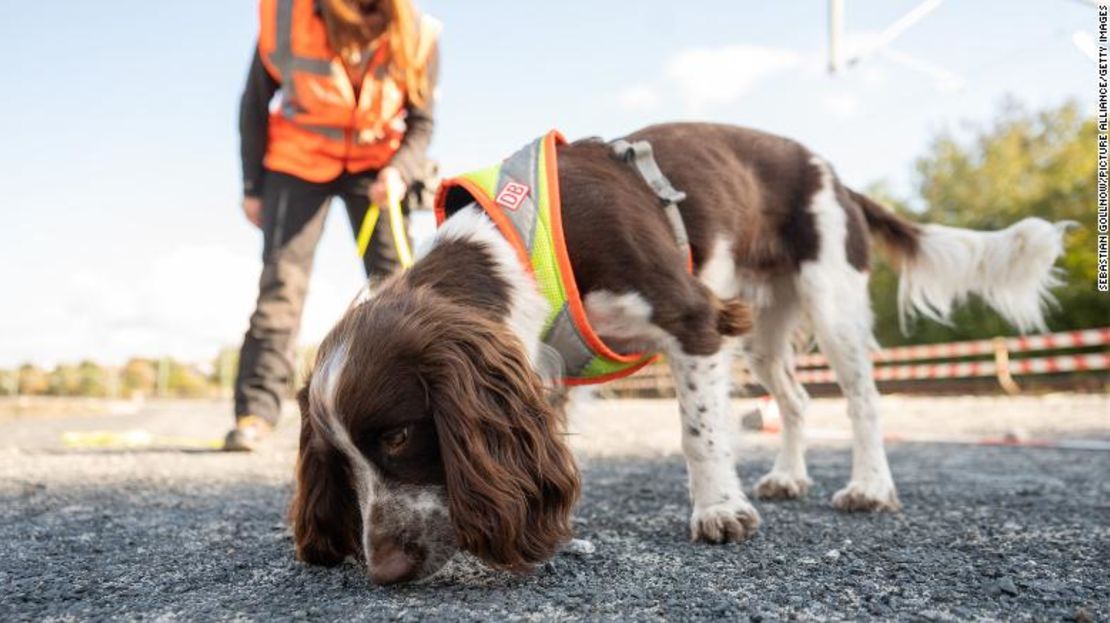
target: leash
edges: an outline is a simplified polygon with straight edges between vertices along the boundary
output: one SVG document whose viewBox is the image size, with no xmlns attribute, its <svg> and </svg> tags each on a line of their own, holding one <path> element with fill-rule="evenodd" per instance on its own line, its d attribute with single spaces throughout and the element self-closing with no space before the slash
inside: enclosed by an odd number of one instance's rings
<svg viewBox="0 0 1110 623">
<path fill-rule="evenodd" d="M 616 158 L 633 166 L 659 199 L 681 251 L 687 258 L 692 270 L 692 255 L 686 228 L 677 205 L 687 198 L 687 194 L 676 189 L 662 172 L 654 158 L 652 146 L 648 141 L 630 142 L 622 138 L 610 143 L 612 153 Z"/>
<path fill-rule="evenodd" d="M 404 268 L 410 268 L 414 262 L 405 227 L 401 195 L 397 188 L 387 185 L 387 212 L 393 237 L 394 246 L 397 252 L 400 265 Z M 371 203 L 361 223 L 356 241 L 359 257 L 365 259 L 377 223 L 381 216 L 381 208 L 375 203 Z"/>
</svg>

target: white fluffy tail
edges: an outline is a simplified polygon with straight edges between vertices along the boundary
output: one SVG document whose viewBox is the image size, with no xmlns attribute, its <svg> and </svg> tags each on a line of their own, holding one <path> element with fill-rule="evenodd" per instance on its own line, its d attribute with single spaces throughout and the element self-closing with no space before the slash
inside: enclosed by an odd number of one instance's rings
<svg viewBox="0 0 1110 623">
<path fill-rule="evenodd" d="M 1063 251 L 1063 236 L 1070 223 L 1051 223 L 1039 218 L 1027 218 L 1003 230 L 982 232 L 937 225 L 921 226 L 916 253 L 904 263 L 899 289 L 899 307 L 903 330 L 915 312 L 948 325 L 952 308 L 964 302 L 969 294 L 975 294 L 1023 333 L 1047 330 L 1044 318 L 1044 307 L 1055 302 L 1050 290 L 1063 283 L 1054 264 Z"/>
</svg>

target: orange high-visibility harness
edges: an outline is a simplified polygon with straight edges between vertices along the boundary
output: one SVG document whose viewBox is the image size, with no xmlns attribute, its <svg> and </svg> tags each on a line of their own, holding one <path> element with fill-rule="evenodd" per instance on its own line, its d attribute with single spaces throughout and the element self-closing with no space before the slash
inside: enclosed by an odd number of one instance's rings
<svg viewBox="0 0 1110 623">
<path fill-rule="evenodd" d="M 436 199 L 436 219 L 439 226 L 453 213 L 476 202 L 494 222 L 501 233 L 515 249 L 521 263 L 535 279 L 538 289 L 550 305 L 543 332 L 543 341 L 560 354 L 565 365 L 563 381 L 569 386 L 598 383 L 630 375 L 657 358 L 652 353 L 619 353 L 607 346 L 590 326 L 574 276 L 564 238 L 556 150 L 565 140 L 559 132 L 551 131 L 497 165 L 442 181 Z M 613 155 L 635 166 L 661 201 L 680 246 L 689 258 L 689 247 L 685 228 L 676 205 L 686 196 L 673 188 L 656 166 L 649 144 L 643 141 L 632 143 L 622 140 L 612 143 Z"/>
</svg>

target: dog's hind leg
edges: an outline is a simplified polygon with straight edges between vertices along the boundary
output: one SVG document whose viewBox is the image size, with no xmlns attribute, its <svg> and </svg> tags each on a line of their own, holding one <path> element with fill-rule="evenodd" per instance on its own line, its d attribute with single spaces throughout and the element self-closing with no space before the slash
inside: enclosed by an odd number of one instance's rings
<svg viewBox="0 0 1110 623">
<path fill-rule="evenodd" d="M 878 410 L 879 394 L 872 376 L 870 353 L 872 340 L 866 273 L 841 274 L 831 279 L 803 271 L 804 295 L 820 349 L 827 358 L 847 401 L 853 434 L 853 449 L 851 477 L 847 486 L 836 493 L 831 501 L 837 509 L 848 511 L 897 510 L 900 506 L 884 448 Z M 817 284 L 823 282 L 824 288 Z"/>
<path fill-rule="evenodd" d="M 752 332 L 744 338 L 743 345 L 748 364 L 755 377 L 768 391 L 777 404 L 782 417 L 782 443 L 771 471 L 759 480 L 755 488 L 756 496 L 763 499 L 792 499 L 804 495 L 810 485 L 805 461 L 804 414 L 810 397 L 794 376 L 794 358 L 790 338 L 799 321 L 799 304 L 792 280 L 780 279 L 770 285 L 771 298 L 764 306 L 757 308 Z"/>
<path fill-rule="evenodd" d="M 686 354 L 677 343 L 667 354 L 676 385 L 682 419 L 682 445 L 687 464 L 691 499 L 693 508 L 690 524 L 692 540 L 716 543 L 745 540 L 755 534 L 761 518 L 741 489 L 741 483 L 734 464 L 729 396 L 730 392 L 731 349 L 726 343 L 715 354 L 706 356 Z"/>
<path fill-rule="evenodd" d="M 847 486 L 833 495 L 833 505 L 841 511 L 897 510 L 900 506 L 884 447 L 878 412 L 879 396 L 872 374 L 871 350 L 874 343 L 866 266 L 857 267 L 848 260 L 854 229 L 860 239 L 865 237 L 860 220 L 849 219 L 851 206 L 842 204 L 838 198 L 836 182 L 830 169 L 818 160 L 823 173 L 823 185 L 811 198 L 808 206 L 820 236 L 819 252 L 816 258 L 801 264 L 797 279 L 797 290 L 802 308 L 808 317 L 821 350 L 828 360 L 847 401 L 853 434 L 853 451 L 851 477 Z"/>
</svg>

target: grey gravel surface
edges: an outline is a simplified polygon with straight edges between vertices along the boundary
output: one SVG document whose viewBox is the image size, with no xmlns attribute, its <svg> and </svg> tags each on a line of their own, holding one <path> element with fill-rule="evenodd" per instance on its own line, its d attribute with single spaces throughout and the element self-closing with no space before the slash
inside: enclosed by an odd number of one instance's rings
<svg viewBox="0 0 1110 623">
<path fill-rule="evenodd" d="M 134 424 L 127 417 L 74 421 L 0 421 L 0 435 L 19 432 L 23 447 L 0 449 L 0 619 L 210 619 L 527 620 L 975 620 L 1106 620 L 1110 615 L 1110 453 L 925 444 L 891 445 L 891 462 L 906 510 L 898 515 L 843 515 L 830 509 L 827 498 L 845 481 L 850 464 L 844 448 L 818 448 L 810 452 L 814 487 L 805 501 L 757 504 L 765 522 L 756 539 L 739 546 L 692 545 L 686 539 L 687 506 L 684 465 L 678 456 L 584 458 L 585 492 L 576 520 L 578 536 L 594 543 L 593 554 L 562 555 L 524 578 L 487 570 L 471 561 L 459 561 L 428 583 L 397 588 L 375 588 L 354 563 L 335 569 L 308 568 L 294 561 L 282 514 L 290 494 L 292 430 L 262 454 L 242 455 L 167 450 L 101 451 L 60 450 L 47 441 L 63 428 Z M 773 454 L 766 446 L 746 453 L 738 467 L 748 486 L 768 468 Z M 158 412 L 166 427 L 187 429 L 184 406 Z"/>
</svg>

